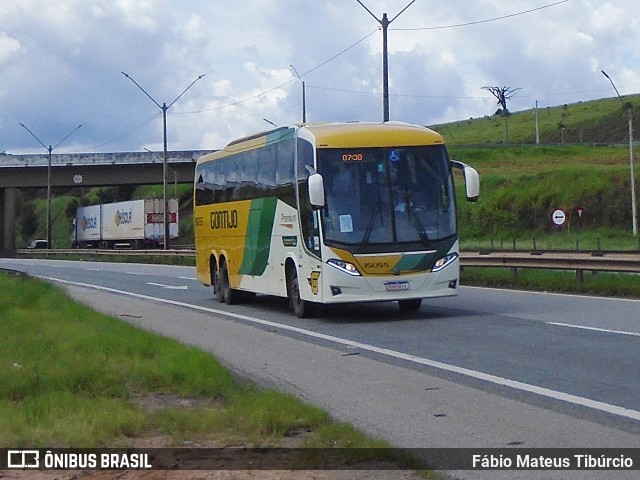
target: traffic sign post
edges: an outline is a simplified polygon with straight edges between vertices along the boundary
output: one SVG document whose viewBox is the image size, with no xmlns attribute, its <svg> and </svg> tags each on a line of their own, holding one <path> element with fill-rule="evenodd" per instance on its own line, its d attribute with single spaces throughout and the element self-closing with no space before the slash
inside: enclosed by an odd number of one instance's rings
<svg viewBox="0 0 640 480">
<path fill-rule="evenodd" d="M 583 207 L 579 206 L 575 208 L 575 215 L 577 219 L 577 227 L 579 231 L 581 231 L 583 218 L 584 218 L 585 210 Z"/>
<path fill-rule="evenodd" d="M 565 223 L 567 220 L 567 216 L 563 209 L 556 209 L 552 214 L 551 218 L 554 225 L 559 228 L 563 227 Z"/>
</svg>

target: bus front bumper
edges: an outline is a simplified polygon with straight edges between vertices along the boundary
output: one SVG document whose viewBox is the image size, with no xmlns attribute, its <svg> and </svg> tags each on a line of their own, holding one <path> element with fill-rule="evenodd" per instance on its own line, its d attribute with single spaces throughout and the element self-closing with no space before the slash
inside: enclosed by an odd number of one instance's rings
<svg viewBox="0 0 640 480">
<path fill-rule="evenodd" d="M 420 298 L 430 298 L 456 295 L 459 284 L 459 259 L 457 259 L 438 272 L 431 271 L 395 276 L 350 275 L 326 264 L 324 271 L 323 288 L 323 295 L 324 303 L 338 303 L 380 301 L 393 301 Z"/>
</svg>

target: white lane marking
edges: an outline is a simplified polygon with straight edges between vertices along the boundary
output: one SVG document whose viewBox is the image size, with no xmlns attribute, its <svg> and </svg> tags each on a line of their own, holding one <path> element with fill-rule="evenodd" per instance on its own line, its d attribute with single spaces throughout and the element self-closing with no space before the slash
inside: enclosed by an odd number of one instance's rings
<svg viewBox="0 0 640 480">
<path fill-rule="evenodd" d="M 135 276 L 150 276 L 155 275 L 154 273 L 144 272 L 138 272 L 126 271 L 125 274 Z M 179 276 L 175 277 L 166 277 L 169 278 L 176 278 L 182 280 L 195 281 L 197 280 L 193 277 L 182 276 Z"/>
<path fill-rule="evenodd" d="M 562 401 L 590 408 L 604 412 L 640 421 L 640 411 L 635 410 L 529 384 L 424 358 L 330 335 L 315 332 L 292 326 L 281 324 L 244 315 L 157 297 L 120 290 L 102 286 L 69 281 L 45 276 L 40 278 L 65 284 L 91 288 L 99 290 L 168 304 L 243 320 L 262 325 L 281 329 L 343 345 L 430 367 L 467 376 L 473 378 Z"/>
<path fill-rule="evenodd" d="M 546 322 L 547 324 L 552 325 L 573 328 L 594 331 L 626 335 L 633 336 L 640 336 L 640 333 L 634 332 L 615 330 L 587 326 L 570 324 L 555 322 Z"/>
<path fill-rule="evenodd" d="M 505 292 L 521 294 L 542 295 L 547 296 L 564 297 L 579 298 L 600 301 L 608 301 L 613 300 L 619 302 L 627 302 L 640 303 L 640 299 L 602 296 L 592 296 L 581 294 L 552 292 L 529 290 L 520 290 L 505 288 L 489 287 L 485 287 L 466 285 L 460 287 L 464 289 L 489 290 L 499 292 Z"/>
<path fill-rule="evenodd" d="M 177 286 L 158 283 L 150 282 L 145 282 L 147 285 L 160 287 L 165 289 L 180 290 L 187 290 L 188 286 L 185 285 L 181 286 Z"/>
</svg>

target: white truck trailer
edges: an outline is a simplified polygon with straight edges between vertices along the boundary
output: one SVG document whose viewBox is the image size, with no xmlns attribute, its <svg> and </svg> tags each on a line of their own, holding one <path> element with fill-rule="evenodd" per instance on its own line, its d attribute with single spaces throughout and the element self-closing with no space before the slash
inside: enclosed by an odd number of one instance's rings
<svg viewBox="0 0 640 480">
<path fill-rule="evenodd" d="M 141 248 L 153 248 L 164 244 L 164 203 L 162 199 L 146 199 L 87 206 L 78 208 L 73 224 L 71 243 L 74 248 L 116 248 L 120 247 Z M 178 201 L 171 198 L 168 202 L 169 210 L 169 240 L 178 238 Z"/>
</svg>

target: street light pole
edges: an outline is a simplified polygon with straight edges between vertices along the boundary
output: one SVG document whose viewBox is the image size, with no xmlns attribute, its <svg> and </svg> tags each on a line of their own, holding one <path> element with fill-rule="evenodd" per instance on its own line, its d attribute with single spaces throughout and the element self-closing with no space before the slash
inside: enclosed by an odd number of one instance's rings
<svg viewBox="0 0 640 480">
<path fill-rule="evenodd" d="M 52 151 L 62 143 L 77 130 L 83 125 L 81 124 L 76 127 L 54 146 L 49 145 L 48 147 L 25 125 L 22 123 L 18 124 L 30 133 L 32 137 L 36 139 L 48 152 L 47 175 L 47 199 L 46 214 L 47 218 L 46 223 L 47 250 L 51 248 L 51 227 L 52 223 L 51 206 L 51 177 L 52 155 Z"/>
<path fill-rule="evenodd" d="M 413 0 L 408 4 L 394 17 L 390 21 L 388 18 L 387 13 L 383 13 L 382 19 L 378 19 L 362 2 L 361 0 L 355 0 L 382 26 L 383 36 L 383 121 L 389 121 L 389 92 L 388 57 L 387 36 L 388 26 L 413 4 L 417 0 Z"/>
<path fill-rule="evenodd" d="M 167 169 L 172 172 L 172 173 L 174 177 L 174 196 L 177 200 L 177 171 L 168 166 L 168 163 L 167 165 Z M 155 152 L 145 147 L 143 147 L 144 150 L 154 155 L 154 156 L 158 156 L 157 152 Z"/>
<path fill-rule="evenodd" d="M 296 69 L 291 63 L 290 66 L 293 70 L 295 73 L 297 77 L 301 82 L 302 86 L 302 123 L 306 123 L 306 96 L 305 81 L 301 78 Z"/>
<path fill-rule="evenodd" d="M 205 73 L 199 76 L 179 95 L 168 105 L 164 103 L 161 105 L 134 80 L 131 76 L 124 72 L 121 72 L 124 76 L 133 82 L 156 106 L 162 110 L 163 118 L 163 199 L 164 211 L 163 215 L 164 229 L 163 238 L 164 236 L 164 250 L 169 249 L 169 220 L 168 209 L 167 186 L 168 154 L 167 129 L 167 111 L 172 106 L 199 80 L 205 76 Z"/>
<path fill-rule="evenodd" d="M 610 82 L 626 110 L 628 118 L 629 151 L 630 165 L 631 201 L 632 199 L 632 225 L 633 235 L 637 236 L 638 227 L 637 212 L 637 206 L 635 186 L 635 166 L 633 146 L 633 107 L 631 102 L 625 103 L 623 99 L 610 76 L 602 69 L 601 72 Z"/>
</svg>

